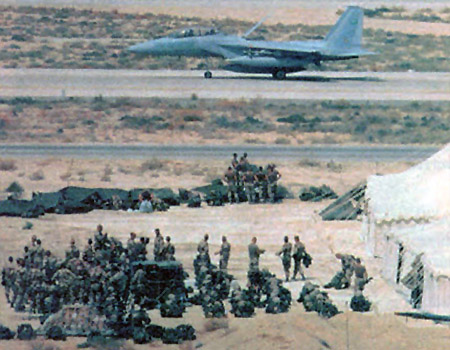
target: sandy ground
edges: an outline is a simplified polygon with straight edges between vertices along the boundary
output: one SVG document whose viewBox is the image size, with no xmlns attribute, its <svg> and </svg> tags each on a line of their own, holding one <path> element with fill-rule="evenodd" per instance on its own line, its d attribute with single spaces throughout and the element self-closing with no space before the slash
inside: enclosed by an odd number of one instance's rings
<svg viewBox="0 0 450 350">
<path fill-rule="evenodd" d="M 0 96 L 60 97 L 58 96 L 91 97 L 100 96 L 107 97 L 153 97 L 190 98 L 194 94 L 199 98 L 241 99 L 262 98 L 266 99 L 349 100 L 423 101 L 448 100 L 450 96 L 450 73 L 421 73 L 411 72 L 399 73 L 385 72 L 381 73 L 367 72 L 305 72 L 289 75 L 286 81 L 275 81 L 268 75 L 246 75 L 214 70 L 214 79 L 204 79 L 201 71 L 184 71 L 96 70 L 21 69 L 0 69 L 4 84 L 0 85 Z M 239 90 L 235 87 L 239 83 Z"/>
<path fill-rule="evenodd" d="M 381 260 L 368 257 L 359 236 L 361 225 L 360 221 L 340 222 L 322 222 L 317 213 L 329 203 L 306 203 L 294 198 L 277 205 L 260 204 L 256 205 L 243 204 L 191 209 L 184 206 L 173 207 L 167 212 L 148 214 L 106 211 L 98 211 L 77 215 L 46 215 L 38 219 L 1 218 L 2 228 L 0 235 L 0 260 L 3 264 L 9 255 L 17 256 L 33 234 L 41 238 L 45 247 L 62 257 L 71 237 L 75 238 L 78 245 L 83 247 L 98 223 L 102 223 L 108 233 L 125 242 L 130 231 L 152 238 L 152 230 L 158 226 L 165 235 L 170 234 L 177 250 L 176 256 L 193 277 L 192 261 L 197 243 L 207 231 L 211 237 L 211 251 L 217 250 L 221 235 L 227 235 L 232 245 L 230 271 L 241 284 L 245 284 L 248 261 L 247 246 L 252 236 L 257 236 L 261 247 L 268 251 L 261 259 L 261 267 L 268 268 L 279 276 L 283 274 L 280 260 L 275 254 L 281 245 L 283 236 L 299 234 L 314 259 L 313 264 L 307 271 L 308 279 L 318 284 L 325 284 L 340 267 L 332 252 L 350 252 L 362 257 L 374 281 L 367 286 L 366 294 L 374 305 L 374 311 L 362 316 L 348 312 L 327 321 L 303 312 L 303 307 L 294 302 L 289 314 L 270 316 L 260 312 L 254 319 L 239 320 L 230 315 L 227 322 L 217 331 L 206 331 L 209 320 L 205 320 L 198 309 L 192 308 L 181 321 L 193 324 L 198 331 L 198 340 L 171 348 L 191 349 L 201 343 L 205 349 L 258 349 L 262 340 L 267 348 L 280 349 L 297 349 L 300 341 L 310 349 L 325 349 L 324 341 L 334 349 L 420 349 L 443 349 L 450 333 L 448 328 L 434 327 L 429 323 L 400 319 L 393 316 L 392 311 L 410 310 L 406 297 L 398 293 L 380 277 Z M 0 172 L 0 188 L 4 188 L 13 180 L 18 180 L 26 190 L 24 197 L 29 197 L 31 191 L 51 191 L 69 185 L 133 188 L 143 186 L 190 187 L 203 184 L 221 172 L 228 163 L 222 160 L 166 161 L 162 170 L 141 173 L 142 161 L 128 160 L 84 160 L 50 159 L 42 160 L 20 159 L 15 162 L 17 170 Z M 285 162 L 278 165 L 283 177 L 281 182 L 296 194 L 302 184 L 319 185 L 326 183 L 341 194 L 371 174 L 402 171 L 412 164 L 341 163 L 336 167 L 328 167 L 325 162 L 310 166 L 291 162 Z M 36 348 L 38 344 L 73 349 L 83 339 L 71 339 L 62 345 L 40 340 L 33 343 L 15 342 L 0 342 L 0 349 L 23 349 Z M 13 327 L 27 319 L 27 315 L 14 313 L 6 304 L 4 294 L 0 293 L 0 322 Z M 352 291 L 330 291 L 330 296 L 342 311 L 347 310 Z M 285 283 L 296 299 L 303 283 L 298 281 Z M 179 320 L 160 320 L 157 313 L 152 313 L 153 322 L 167 325 L 178 324 Z M 105 167 L 110 167 L 112 173 L 110 182 L 101 181 Z M 40 169 L 44 175 L 44 180 L 36 181 L 29 178 Z M 22 230 L 25 220 L 34 224 L 32 230 Z M 127 344 L 128 348 L 140 349 L 140 346 Z M 151 347 L 160 347 L 161 343 L 155 342 Z M 347 326 L 349 344 L 347 348 Z"/>
</svg>

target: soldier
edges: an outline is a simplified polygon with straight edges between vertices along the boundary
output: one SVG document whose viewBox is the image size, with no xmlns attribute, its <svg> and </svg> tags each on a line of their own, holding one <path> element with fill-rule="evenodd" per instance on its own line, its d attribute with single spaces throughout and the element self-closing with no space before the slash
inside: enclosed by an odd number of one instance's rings
<svg viewBox="0 0 450 350">
<path fill-rule="evenodd" d="M 35 251 L 37 244 L 37 236 L 35 235 L 34 234 L 31 238 L 31 242 L 29 246 L 27 246 L 27 248 L 26 253 L 24 258 L 27 260 L 27 264 L 32 265 L 34 264 Z"/>
<path fill-rule="evenodd" d="M 12 256 L 11 255 L 8 259 L 9 264 L 5 267 L 2 270 L 2 279 L 1 283 L 5 288 L 5 292 L 8 304 L 12 302 L 12 298 L 10 298 L 10 292 L 14 290 L 15 279 L 15 275 L 14 260 Z"/>
<path fill-rule="evenodd" d="M 198 243 L 197 249 L 199 260 L 203 265 L 210 265 L 209 246 L 208 242 L 209 236 L 210 235 L 206 234 L 205 234 L 203 239 Z"/>
<path fill-rule="evenodd" d="M 145 191 L 140 194 L 139 195 L 139 203 L 140 201 L 139 208 L 139 212 L 144 213 L 149 213 L 153 212 L 152 197 L 151 193 L 147 191 Z"/>
<path fill-rule="evenodd" d="M 25 246 L 24 249 L 24 256 L 23 261 L 24 263 L 24 267 L 28 269 L 31 268 L 32 264 L 32 260 L 30 252 L 30 248 L 27 246 Z"/>
<path fill-rule="evenodd" d="M 238 160 L 238 156 L 237 153 L 233 153 L 233 158 L 231 162 L 231 165 L 233 169 L 237 169 L 236 168 L 239 162 Z"/>
<path fill-rule="evenodd" d="M 220 250 L 221 251 L 215 252 L 215 255 L 220 255 L 219 267 L 221 271 L 227 272 L 227 268 L 230 255 L 231 247 L 230 243 L 227 240 L 226 236 L 222 236 L 222 244 Z"/>
<path fill-rule="evenodd" d="M 42 247 L 41 245 L 41 241 L 40 239 L 36 239 L 36 245 L 34 249 L 34 257 L 33 261 L 34 265 L 38 268 L 42 268 L 45 251 Z"/>
<path fill-rule="evenodd" d="M 299 236 L 295 236 L 294 238 L 293 257 L 294 261 L 294 265 L 293 280 L 296 280 L 296 277 L 299 272 L 301 276 L 301 280 L 305 280 L 305 278 L 301 264 L 301 263 L 306 251 L 305 249 L 305 245 L 300 241 Z"/>
<path fill-rule="evenodd" d="M 163 259 L 166 261 L 174 261 L 176 260 L 174 256 L 175 252 L 175 248 L 173 244 L 171 242 L 171 238 L 170 236 L 166 236 L 165 241 L 166 239 L 166 242 L 163 248 Z"/>
<path fill-rule="evenodd" d="M 88 242 L 83 252 L 82 259 L 89 264 L 93 264 L 93 263 L 95 259 L 95 253 L 93 247 L 93 242 L 89 237 Z"/>
<path fill-rule="evenodd" d="M 368 282 L 368 275 L 366 269 L 364 265 L 362 265 L 360 258 L 355 258 L 354 268 L 355 277 L 354 282 L 354 295 L 357 296 L 362 295 L 365 286 Z"/>
<path fill-rule="evenodd" d="M 286 278 L 286 282 L 290 281 L 289 280 L 291 263 L 292 244 L 289 241 L 289 240 L 288 236 L 284 236 L 284 243 L 280 251 L 275 254 L 282 257 L 282 263 Z"/>
<path fill-rule="evenodd" d="M 138 242 L 135 246 L 134 253 L 138 261 L 145 261 L 146 259 L 147 251 L 146 247 L 149 242 L 149 239 L 144 237 L 141 237 L 139 243 Z M 162 253 L 162 248 L 159 256 L 159 260 L 156 261 L 161 261 L 163 260 Z"/>
<path fill-rule="evenodd" d="M 154 252 L 154 260 L 157 261 L 162 261 L 163 259 L 162 253 L 164 245 L 164 239 L 160 232 L 159 228 L 157 228 L 153 231 L 155 232 L 154 247 L 153 254 Z"/>
<path fill-rule="evenodd" d="M 46 283 L 50 284 L 54 274 L 55 274 L 58 269 L 58 260 L 54 257 L 52 256 L 50 251 L 48 249 L 45 253 L 44 264 L 43 262 L 45 277 Z"/>
<path fill-rule="evenodd" d="M 355 258 L 353 255 L 348 254 L 344 254 L 336 253 L 336 258 L 341 260 L 343 277 L 342 282 L 341 282 L 344 287 L 345 288 L 349 288 L 351 284 L 351 280 L 353 275 Z"/>
<path fill-rule="evenodd" d="M 233 171 L 232 167 L 228 167 L 228 169 L 225 173 L 223 177 L 224 182 L 227 183 L 228 187 L 227 193 L 230 204 L 231 202 L 232 204 L 233 200 L 237 203 L 239 202 L 239 198 L 237 194 L 237 176 L 235 172 L 236 171 Z"/>
<path fill-rule="evenodd" d="M 30 283 L 29 278 L 28 269 L 25 262 L 25 259 L 19 258 L 16 261 L 17 265 L 15 283 L 13 291 L 14 293 L 12 303 L 14 306 L 15 311 L 25 311 L 25 304 L 27 299 L 27 295 L 28 289 Z M 28 247 L 25 247 L 26 249 L 28 251 Z"/>
<path fill-rule="evenodd" d="M 248 169 L 249 165 L 248 161 L 245 156 L 242 156 L 239 161 L 238 166 L 237 164 L 236 170 L 240 173 L 245 173 Z"/>
<path fill-rule="evenodd" d="M 249 265 L 249 272 L 259 271 L 259 259 L 260 255 L 264 253 L 266 251 L 264 249 L 260 249 L 256 243 L 257 243 L 257 238 L 253 237 L 248 247 L 249 259 L 250 260 Z"/>
<path fill-rule="evenodd" d="M 281 174 L 276 170 L 276 168 L 275 164 L 273 164 L 268 167 L 268 175 L 267 175 L 269 186 L 269 196 L 272 202 L 275 202 L 277 198 L 276 199 L 277 191 L 277 183 L 280 178 L 281 178 Z"/>
<path fill-rule="evenodd" d="M 96 251 L 105 248 L 107 240 L 107 238 L 106 234 L 103 234 L 103 226 L 99 224 L 98 226 L 97 224 L 97 230 L 94 236 L 94 248 Z"/>
<path fill-rule="evenodd" d="M 255 200 L 254 186 L 255 180 L 255 175 L 251 169 L 247 169 L 249 170 L 243 175 L 244 189 L 249 203 L 253 203 Z"/>
<path fill-rule="evenodd" d="M 127 242 L 127 249 L 129 258 L 132 262 L 136 260 L 136 254 L 135 256 L 136 250 L 136 246 L 137 244 L 135 240 L 136 238 L 136 233 L 132 232 L 130 233 L 130 237 Z"/>
<path fill-rule="evenodd" d="M 133 295 L 134 299 L 134 304 L 140 305 L 144 302 L 146 293 L 147 291 L 146 283 L 146 278 L 145 273 L 142 269 L 138 269 L 134 274 L 131 280 L 130 286 L 130 290 Z"/>
<path fill-rule="evenodd" d="M 267 176 L 263 169 L 260 165 L 259 169 L 255 175 L 256 181 L 256 186 L 255 188 L 258 199 L 258 201 L 266 200 L 268 197 L 268 181 Z"/>
<path fill-rule="evenodd" d="M 70 245 L 69 249 L 66 252 L 66 261 L 68 261 L 72 259 L 79 259 L 80 257 L 80 252 L 78 248 L 76 247 L 75 240 L 74 238 L 71 238 Z"/>
</svg>

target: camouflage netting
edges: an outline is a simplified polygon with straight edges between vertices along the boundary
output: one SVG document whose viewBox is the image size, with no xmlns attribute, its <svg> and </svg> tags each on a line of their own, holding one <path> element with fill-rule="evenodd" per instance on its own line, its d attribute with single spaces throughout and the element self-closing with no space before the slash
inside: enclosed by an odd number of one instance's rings
<svg viewBox="0 0 450 350">
<path fill-rule="evenodd" d="M 337 194 L 328 186 L 327 185 L 323 185 L 320 187 L 310 186 L 301 188 L 299 194 L 299 199 L 302 201 L 306 201 L 317 202 L 326 199 L 334 199 L 338 198 Z"/>
<path fill-rule="evenodd" d="M 363 212 L 365 193 L 367 185 L 365 182 L 359 184 L 345 194 L 341 196 L 328 206 L 319 213 L 323 220 L 355 220 Z"/>
<path fill-rule="evenodd" d="M 7 327 L 4 326 L 0 324 L 0 340 L 9 340 L 14 338 L 15 334 L 15 332 L 11 330 Z"/>
<path fill-rule="evenodd" d="M 86 336 L 93 331 L 104 332 L 107 328 L 105 323 L 106 317 L 100 314 L 95 308 L 84 305 L 71 305 L 67 306 L 64 306 L 61 310 L 47 318 L 42 327 L 42 331 L 46 334 L 54 333 L 56 327 L 60 327 L 64 333 L 64 334 L 72 336 Z"/>
<path fill-rule="evenodd" d="M 20 324 L 17 329 L 17 338 L 21 340 L 31 340 L 36 338 L 36 334 L 32 326 L 31 325 L 26 323 L 27 324 Z"/>
<path fill-rule="evenodd" d="M 202 194 L 203 199 L 208 205 L 215 206 L 220 206 L 229 203 L 228 192 L 228 187 L 223 183 L 221 179 L 214 179 L 210 185 L 203 186 L 197 187 L 191 190 Z M 285 199 L 291 199 L 295 197 L 289 192 L 287 188 L 283 186 L 278 184 L 276 193 L 274 201 L 279 202 Z M 237 185 L 237 191 L 239 202 L 247 202 L 248 200 L 243 185 Z M 265 198 L 260 198 L 259 202 L 268 201 L 267 195 Z"/>
<path fill-rule="evenodd" d="M 358 295 L 352 297 L 350 305 L 351 309 L 356 312 L 366 312 L 370 311 L 371 306 L 371 302 L 366 298 L 362 295 Z"/>
<path fill-rule="evenodd" d="M 252 317 L 255 313 L 255 308 L 264 308 L 266 313 L 276 314 L 281 313 L 288 312 L 290 308 L 292 300 L 290 291 L 286 288 L 282 286 L 282 281 L 267 270 L 257 270 L 248 272 L 249 288 L 241 290 L 240 288 L 235 289 L 232 294 L 230 301 L 232 307 L 231 311 L 236 317 L 245 318 Z"/>
<path fill-rule="evenodd" d="M 297 301 L 304 304 L 305 311 L 310 312 L 315 311 L 322 317 L 326 318 L 330 318 L 341 312 L 336 307 L 329 298 L 328 294 L 324 291 L 320 291 L 319 286 L 315 285 L 310 282 L 306 282 L 301 291 L 299 297 Z"/>
<path fill-rule="evenodd" d="M 98 209 L 109 210 L 117 210 L 138 209 L 139 195 L 146 190 L 155 196 L 152 202 L 154 210 L 166 210 L 172 205 L 180 205 L 180 197 L 169 188 L 155 189 L 151 188 L 143 189 L 135 189 L 128 191 L 120 189 L 110 188 L 87 188 L 70 186 L 62 189 L 58 192 L 40 193 L 33 193 L 32 200 L 19 200 L 11 198 L 0 202 L 0 216 L 19 216 L 28 218 L 37 217 L 46 213 L 68 214 L 83 213 Z"/>
<path fill-rule="evenodd" d="M 206 261 L 198 255 L 194 261 L 194 269 L 196 277 L 195 282 L 198 290 L 199 291 L 188 299 L 190 303 L 201 306 L 204 313 L 205 317 L 214 317 L 219 318 L 225 316 L 225 307 L 223 301 L 228 298 L 230 291 L 230 286 L 233 276 L 219 269 L 208 261 Z"/>
<path fill-rule="evenodd" d="M 176 206 L 186 202 L 188 207 L 195 208 L 201 207 L 201 203 L 205 201 L 208 205 L 217 206 L 223 205 L 229 201 L 227 194 L 228 188 L 220 179 L 216 179 L 209 185 L 198 187 L 191 190 L 179 189 L 179 194 L 175 194 L 170 188 L 143 188 L 128 190 L 112 188 L 87 188 L 71 186 L 63 188 L 57 192 L 39 193 L 33 193 L 32 200 L 21 200 L 10 198 L 0 202 L 0 216 L 18 216 L 26 218 L 35 218 L 48 213 L 66 214 L 85 213 L 95 210 L 118 210 L 139 209 L 139 195 L 146 191 L 153 194 L 152 205 L 154 210 L 165 211 L 171 206 Z M 282 185 L 278 185 L 274 201 L 279 202 L 286 198 L 293 198 L 292 194 Z M 246 202 L 247 198 L 243 186 L 238 186 L 239 202 Z"/>
</svg>

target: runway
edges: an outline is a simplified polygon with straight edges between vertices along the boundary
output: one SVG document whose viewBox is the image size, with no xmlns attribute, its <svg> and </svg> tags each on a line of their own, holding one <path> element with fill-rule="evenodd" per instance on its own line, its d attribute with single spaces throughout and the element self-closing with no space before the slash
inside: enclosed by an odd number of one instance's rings
<svg viewBox="0 0 450 350">
<path fill-rule="evenodd" d="M 272 159 L 292 161 L 305 159 L 321 161 L 337 161 L 344 162 L 348 161 L 387 162 L 409 161 L 416 162 L 427 158 L 438 151 L 439 147 L 429 146 L 338 146 L 334 145 L 314 146 L 267 146 L 247 145 L 221 146 L 189 145 L 159 145 L 143 144 L 129 145 L 123 144 L 117 145 L 109 144 L 0 144 L 0 153 L 7 158 L 50 158 L 55 157 L 79 159 L 150 159 L 155 157 L 159 159 L 184 160 L 195 159 L 225 159 L 235 152 L 242 154 L 247 151 L 253 159 Z"/>
<path fill-rule="evenodd" d="M 289 75 L 285 81 L 276 81 L 267 75 L 250 75 L 219 71 L 213 71 L 213 79 L 203 79 L 203 71 L 171 71 L 167 70 L 149 71 L 127 70 L 74 70 L 40 69 L 0 69 L 1 82 L 0 87 L 0 96 L 5 97 L 23 96 L 36 97 L 93 97 L 97 96 L 110 97 L 126 97 L 147 98 L 151 97 L 170 98 L 191 98 L 194 94 L 199 98 L 226 99 L 250 99 L 259 98 L 263 99 L 328 100 L 377 100 L 434 101 L 450 99 L 450 73 L 425 73 L 407 72 L 403 73 L 381 72 L 305 72 Z"/>
</svg>

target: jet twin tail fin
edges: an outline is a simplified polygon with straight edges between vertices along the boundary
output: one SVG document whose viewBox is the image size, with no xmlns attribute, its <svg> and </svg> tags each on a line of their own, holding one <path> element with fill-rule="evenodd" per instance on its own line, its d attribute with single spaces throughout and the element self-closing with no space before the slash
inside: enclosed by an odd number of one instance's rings
<svg viewBox="0 0 450 350">
<path fill-rule="evenodd" d="M 363 25 L 363 10 L 357 6 L 349 6 L 341 16 L 337 22 L 332 28 L 325 38 L 327 48 L 336 52 L 343 52 L 350 51 L 361 48 Z"/>
</svg>

